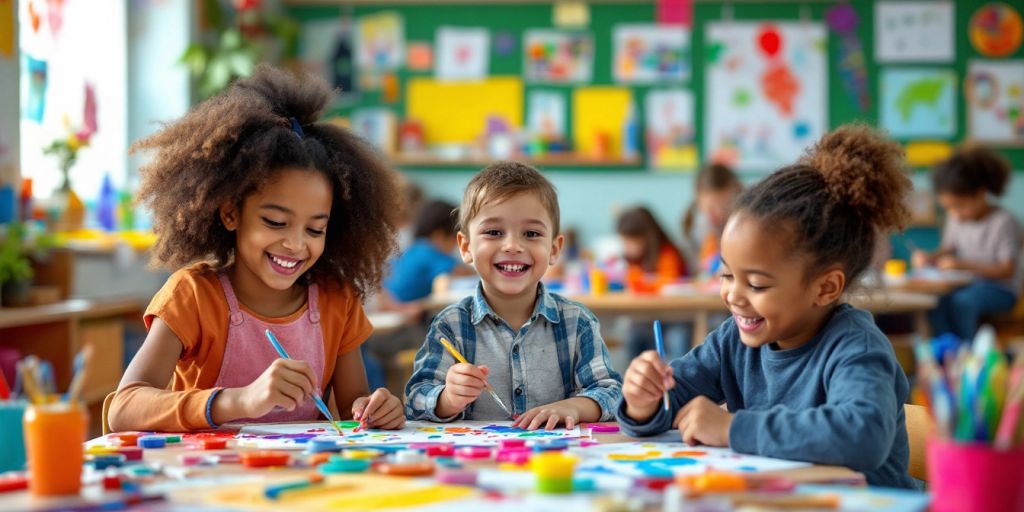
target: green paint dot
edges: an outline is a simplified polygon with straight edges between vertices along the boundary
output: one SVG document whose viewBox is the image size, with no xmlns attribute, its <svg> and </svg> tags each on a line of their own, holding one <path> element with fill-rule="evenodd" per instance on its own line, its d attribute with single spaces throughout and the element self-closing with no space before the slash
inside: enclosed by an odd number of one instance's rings
<svg viewBox="0 0 1024 512">
<path fill-rule="evenodd" d="M 751 97 L 750 92 L 745 89 L 738 89 L 734 95 L 733 101 L 736 106 L 744 107 L 749 105 Z"/>
<path fill-rule="evenodd" d="M 361 425 L 359 421 L 335 421 L 336 425 L 340 428 L 355 428 Z"/>
<path fill-rule="evenodd" d="M 177 443 L 181 442 L 181 436 L 179 435 L 172 435 L 170 436 L 166 436 L 165 438 L 165 442 L 168 443 Z"/>
<path fill-rule="evenodd" d="M 720 42 L 710 43 L 706 48 L 706 60 L 710 63 L 714 63 L 718 61 L 722 56 L 724 54 L 725 48 L 724 44 Z"/>
</svg>

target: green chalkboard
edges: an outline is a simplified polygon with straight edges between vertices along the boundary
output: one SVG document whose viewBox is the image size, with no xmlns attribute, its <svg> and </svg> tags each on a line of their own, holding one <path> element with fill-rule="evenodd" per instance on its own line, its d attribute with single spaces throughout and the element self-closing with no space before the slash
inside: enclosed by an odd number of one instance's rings
<svg viewBox="0 0 1024 512">
<path fill-rule="evenodd" d="M 495 33 L 506 32 L 515 35 L 516 51 L 500 57 L 492 50 L 490 58 L 490 75 L 520 74 L 523 60 L 521 48 L 523 34 L 527 29 L 552 27 L 553 7 L 551 3 L 481 3 L 475 4 L 406 5 L 402 4 L 359 5 L 347 7 L 324 5 L 292 5 L 288 11 L 300 22 L 341 17 L 343 12 L 354 17 L 382 11 L 396 11 L 403 15 L 407 41 L 425 41 L 433 43 L 436 29 L 441 26 L 487 27 Z M 826 12 L 836 4 L 832 2 L 785 2 L 757 3 L 698 2 L 694 6 L 694 23 L 692 37 L 693 64 L 690 79 L 680 85 L 693 91 L 696 101 L 697 146 L 702 149 L 704 81 L 704 27 L 706 23 L 719 20 L 823 20 Z M 870 109 L 862 111 L 844 87 L 836 62 L 840 45 L 839 35 L 829 32 L 828 75 L 829 123 L 833 126 L 853 121 L 876 124 L 879 117 L 879 76 L 883 66 L 874 61 L 874 0 L 851 0 L 850 4 L 861 20 L 857 32 L 867 58 L 867 80 L 872 100 Z M 654 21 L 655 6 L 653 1 L 649 3 L 590 3 L 590 24 L 587 30 L 594 35 L 595 57 L 593 65 L 593 85 L 612 84 L 612 28 L 619 23 L 644 23 Z M 942 67 L 952 69 L 962 81 L 958 84 L 957 133 L 949 142 L 961 141 L 966 135 L 966 111 L 962 93 L 963 79 L 970 59 L 980 57 L 969 42 L 967 27 L 973 11 L 987 3 L 980 0 L 959 0 L 955 2 L 955 61 L 947 64 L 921 63 L 920 67 Z M 362 92 L 354 103 L 338 108 L 336 113 L 345 114 L 355 107 L 383 105 L 379 92 Z M 1024 147 L 998 148 L 1009 158 L 1015 169 L 1024 170 Z M 526 94 L 535 88 L 565 92 L 567 106 L 570 102 L 573 86 L 532 85 L 526 84 Z M 429 76 L 430 72 L 411 72 L 403 70 L 397 74 L 404 94 L 406 79 L 413 76 Z M 634 102 L 639 107 L 650 87 L 634 85 Z M 400 117 L 404 112 L 404 104 L 400 101 L 389 105 Z M 1023 48 L 1008 58 L 1024 58 Z M 898 64 L 900 68 L 917 64 Z"/>
</svg>

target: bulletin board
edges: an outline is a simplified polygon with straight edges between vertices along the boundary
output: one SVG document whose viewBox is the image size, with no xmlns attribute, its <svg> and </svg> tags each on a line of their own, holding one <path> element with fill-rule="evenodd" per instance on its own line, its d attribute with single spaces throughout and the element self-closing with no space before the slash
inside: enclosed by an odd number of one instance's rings
<svg viewBox="0 0 1024 512">
<path fill-rule="evenodd" d="M 640 127 L 644 126 L 644 99 L 650 90 L 681 87 L 693 94 L 697 146 L 704 161 L 705 102 L 708 97 L 705 80 L 707 58 L 714 49 L 706 46 L 706 30 L 710 23 L 723 20 L 736 22 L 770 20 L 797 22 L 825 22 L 826 13 L 836 2 L 728 2 L 695 0 L 690 47 L 692 67 L 682 81 L 671 84 L 624 84 L 614 81 L 613 56 L 613 36 L 616 25 L 634 23 L 655 23 L 655 2 L 597 2 L 589 4 L 589 25 L 585 30 L 593 35 L 594 54 L 592 79 L 589 83 L 568 85 L 523 83 L 523 95 L 537 89 L 561 92 L 566 99 L 567 140 L 574 140 L 572 120 L 581 117 L 572 111 L 574 91 L 580 88 L 596 86 L 624 87 L 631 91 Z M 513 2 L 487 3 L 361 3 L 347 7 L 321 2 L 292 1 L 289 13 L 302 23 L 348 16 L 357 18 L 368 14 L 390 11 L 400 13 L 404 20 L 405 42 L 422 41 L 434 43 L 435 32 L 439 26 L 485 27 L 493 34 L 511 34 L 516 48 L 506 55 L 498 55 L 492 48 L 487 72 L 490 77 L 521 76 L 523 72 L 522 38 L 527 30 L 553 26 L 553 3 Z M 880 80 L 886 68 L 940 68 L 956 75 L 955 118 L 950 134 L 933 138 L 955 143 L 967 137 L 968 121 L 963 88 L 971 60 L 982 58 L 971 44 L 968 27 L 972 15 L 984 2 L 954 1 L 954 59 L 948 62 L 879 63 L 875 61 L 874 38 L 875 0 L 853 0 L 849 2 L 860 22 L 852 33 L 862 46 L 866 88 L 871 104 L 864 110 L 859 100 L 847 90 L 840 64 L 840 51 L 849 41 L 848 36 L 827 28 L 827 125 L 831 127 L 856 120 L 878 126 L 881 116 Z M 410 71 L 404 68 L 397 71 L 400 93 L 394 103 L 385 103 L 379 91 L 360 92 L 351 103 L 337 108 L 336 113 L 343 115 L 358 107 L 385 106 L 402 117 L 406 114 L 406 92 L 414 80 L 433 77 L 433 71 Z M 1024 146 L 1002 146 L 996 148 L 1009 159 L 1014 169 L 1024 170 Z M 997 60 L 1024 59 L 1024 46 Z M 640 170 L 649 168 L 646 161 L 625 168 Z M 640 154 L 647 154 L 640 136 Z M 525 110 L 525 98 L 517 107 Z M 518 119 L 525 119 L 526 111 Z"/>
</svg>

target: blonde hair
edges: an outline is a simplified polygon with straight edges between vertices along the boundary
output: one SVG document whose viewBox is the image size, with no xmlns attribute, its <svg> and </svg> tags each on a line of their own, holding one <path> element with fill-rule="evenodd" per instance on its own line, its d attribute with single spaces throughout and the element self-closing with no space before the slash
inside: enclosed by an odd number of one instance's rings
<svg viewBox="0 0 1024 512">
<path fill-rule="evenodd" d="M 531 193 L 535 194 L 552 220 L 553 236 L 557 236 L 560 231 L 560 214 L 556 189 L 536 168 L 523 163 L 508 161 L 499 161 L 484 168 L 467 185 L 459 211 L 459 220 L 458 229 L 468 238 L 467 225 L 479 212 L 486 203 L 494 202 L 499 203 L 522 193 Z"/>
</svg>

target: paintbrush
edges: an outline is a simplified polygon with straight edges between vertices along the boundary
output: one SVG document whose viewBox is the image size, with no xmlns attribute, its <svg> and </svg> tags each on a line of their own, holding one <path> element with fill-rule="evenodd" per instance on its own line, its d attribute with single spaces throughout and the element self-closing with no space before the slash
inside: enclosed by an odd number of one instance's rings
<svg viewBox="0 0 1024 512">
<path fill-rule="evenodd" d="M 312 397 L 319 411 L 326 417 L 333 428 L 337 431 L 339 435 L 344 435 L 343 432 L 336 423 L 334 418 L 329 409 L 323 401 L 317 394 L 313 394 Z M 268 329 L 265 329 L 265 334 L 270 343 L 281 358 L 286 359 L 291 359 L 285 350 L 280 344 L 272 332 Z"/>
</svg>

